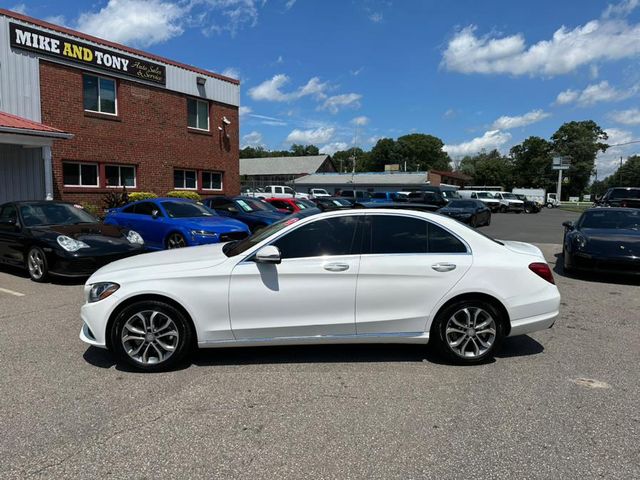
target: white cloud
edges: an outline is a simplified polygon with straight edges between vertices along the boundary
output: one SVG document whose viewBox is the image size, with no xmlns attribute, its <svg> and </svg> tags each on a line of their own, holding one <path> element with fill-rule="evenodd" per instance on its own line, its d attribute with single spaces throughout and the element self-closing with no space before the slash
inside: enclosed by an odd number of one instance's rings
<svg viewBox="0 0 640 480">
<path fill-rule="evenodd" d="M 8 8 L 12 11 L 21 14 L 27 14 L 27 7 L 25 3 L 20 3 Z"/>
<path fill-rule="evenodd" d="M 260 0 L 192 0 L 189 4 L 192 8 L 192 17 L 197 19 L 196 23 L 203 26 L 203 34 L 230 32 L 231 36 L 235 36 L 238 31 L 245 26 L 253 27 L 257 24 L 259 13 L 259 7 L 263 6 L 267 2 Z M 199 11 L 196 7 L 201 7 Z"/>
<path fill-rule="evenodd" d="M 82 13 L 78 19 L 75 28 L 86 33 L 117 42 L 138 45 L 145 47 L 166 41 L 182 34 L 181 20 L 186 11 L 179 5 L 164 0 L 110 0 L 100 11 Z"/>
<path fill-rule="evenodd" d="M 252 112 L 252 108 L 247 106 L 240 106 L 239 109 L 239 113 L 240 117 L 243 117 L 251 113 Z"/>
<path fill-rule="evenodd" d="M 45 16 L 44 21 L 57 25 L 62 26 L 67 26 L 67 20 L 65 16 L 63 15 L 54 15 L 56 16 L 52 16 L 46 17 Z"/>
<path fill-rule="evenodd" d="M 606 152 L 598 154 L 596 161 L 596 166 L 598 173 L 598 178 L 602 179 L 611 174 L 619 167 L 620 157 L 625 158 L 631 154 L 637 152 L 638 144 L 616 146 L 608 148 Z M 605 143 L 612 145 L 630 142 L 634 140 L 634 136 L 630 131 L 614 128 L 605 128 L 604 131 L 608 134 L 608 139 Z"/>
<path fill-rule="evenodd" d="M 458 144 L 446 145 L 442 148 L 452 157 L 462 157 L 466 155 L 472 155 L 484 150 L 488 151 L 499 148 L 511 139 L 511 135 L 507 132 L 503 132 L 499 130 L 492 130 L 486 132 L 480 137 L 473 138 L 472 140 Z"/>
<path fill-rule="evenodd" d="M 326 98 L 324 91 L 328 88 L 328 83 L 322 83 L 318 77 L 313 77 L 304 85 L 292 92 L 283 93 L 282 88 L 291 81 L 288 76 L 284 74 L 277 74 L 270 79 L 266 80 L 257 86 L 249 89 L 249 96 L 255 100 L 282 102 L 295 100 L 307 96 L 312 96 L 318 99 Z"/>
<path fill-rule="evenodd" d="M 221 75 L 232 78 L 236 79 L 240 79 L 240 73 L 238 69 L 234 67 L 226 67 L 221 73 Z"/>
<path fill-rule="evenodd" d="M 285 141 L 287 143 L 310 144 L 320 144 L 329 142 L 332 138 L 335 132 L 335 127 L 318 127 L 320 128 L 305 130 L 295 129 L 289 133 Z"/>
<path fill-rule="evenodd" d="M 353 118 L 351 121 L 352 124 L 359 126 L 364 126 L 368 124 L 370 120 L 368 117 L 364 116 L 360 116 Z"/>
<path fill-rule="evenodd" d="M 350 70 L 350 74 L 353 76 L 357 76 L 361 74 L 364 69 L 364 67 L 360 67 L 360 68 L 352 70 Z"/>
<path fill-rule="evenodd" d="M 455 109 L 449 108 L 451 109 L 448 109 L 444 112 L 443 117 L 446 119 L 452 119 L 456 117 L 458 113 Z"/>
<path fill-rule="evenodd" d="M 610 112 L 609 116 L 612 120 L 620 124 L 629 125 L 640 125 L 640 109 L 636 108 L 626 110 Z"/>
<path fill-rule="evenodd" d="M 603 15 L 604 18 L 607 18 L 619 16 L 626 16 L 630 14 L 633 10 L 640 6 L 640 0 L 624 0 L 619 3 L 615 4 L 609 4 Z"/>
<path fill-rule="evenodd" d="M 374 23 L 379 23 L 383 21 L 383 14 L 379 12 L 371 12 L 373 13 L 369 14 L 369 20 L 373 22 Z"/>
<path fill-rule="evenodd" d="M 321 110 L 328 110 L 335 115 L 341 108 L 359 108 L 362 95 L 354 93 L 347 93 L 349 94 L 344 94 L 332 96 L 326 99 L 324 103 L 318 108 Z"/>
<path fill-rule="evenodd" d="M 582 66 L 597 62 L 617 60 L 637 56 L 640 52 L 640 24 L 629 24 L 625 19 L 597 19 L 572 29 L 563 26 L 554 32 L 552 38 L 528 45 L 522 33 L 499 37 L 495 35 L 477 36 L 475 25 L 470 25 L 457 32 L 449 42 L 444 52 L 441 65 L 449 70 L 464 73 L 500 74 L 523 75 L 546 75 L 550 76 L 569 73 Z"/>
<path fill-rule="evenodd" d="M 640 89 L 640 83 L 628 89 L 617 89 L 609 84 L 606 80 L 598 83 L 587 86 L 584 90 L 580 91 L 569 89 L 562 92 L 557 96 L 556 103 L 561 105 L 571 103 L 577 103 L 581 106 L 587 106 L 602 102 L 610 102 L 623 100 L 635 95 Z"/>
<path fill-rule="evenodd" d="M 345 142 L 333 142 L 323 146 L 319 148 L 319 152 L 325 154 L 332 155 L 339 151 L 343 151 L 348 149 L 349 145 Z"/>
<path fill-rule="evenodd" d="M 292 8 L 295 4 L 297 0 L 287 0 L 285 4 L 285 9 L 288 10 Z"/>
<path fill-rule="evenodd" d="M 537 110 L 533 110 L 520 116 L 501 116 L 494 122 L 491 128 L 497 130 L 506 130 L 526 126 L 540 121 L 550 116 L 551 114 L 539 109 Z"/>
<path fill-rule="evenodd" d="M 257 146 L 262 145 L 263 138 L 261 133 L 254 131 L 250 132 L 250 133 L 243 136 L 242 139 L 243 146 Z"/>
</svg>

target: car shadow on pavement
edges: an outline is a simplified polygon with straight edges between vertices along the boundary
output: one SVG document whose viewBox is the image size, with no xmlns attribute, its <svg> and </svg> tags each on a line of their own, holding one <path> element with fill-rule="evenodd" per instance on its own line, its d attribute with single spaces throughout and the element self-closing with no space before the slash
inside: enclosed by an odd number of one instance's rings
<svg viewBox="0 0 640 480">
<path fill-rule="evenodd" d="M 43 283 L 49 283 L 57 285 L 81 285 L 85 283 L 88 277 L 65 277 L 61 276 L 51 275 L 48 280 Z M 8 265 L 0 265 L 0 272 L 15 276 L 21 278 L 26 279 L 30 279 L 28 272 L 24 269 Z"/>
<path fill-rule="evenodd" d="M 588 282 L 625 285 L 640 286 L 640 276 L 624 275 L 620 275 L 598 272 L 581 272 L 583 271 L 569 273 L 564 270 L 564 261 L 562 253 L 555 253 L 556 261 L 553 269 L 554 273 L 559 276 Z"/>
<path fill-rule="evenodd" d="M 189 362 L 183 362 L 171 370 L 174 371 L 182 370 L 192 365 L 203 367 L 210 366 L 229 366 L 271 364 L 340 363 L 417 363 L 426 362 L 441 365 L 458 366 L 441 357 L 433 347 L 421 345 L 403 344 L 347 344 L 341 345 L 268 346 L 254 347 L 199 349 L 192 354 Z M 536 355 L 544 352 L 544 347 L 533 338 L 524 335 L 505 339 L 496 357 L 501 359 Z M 109 351 L 90 346 L 83 355 L 84 360 L 95 367 L 108 369 L 114 367 L 120 371 L 133 373 L 139 371 L 126 365 L 116 363 L 115 358 Z M 491 359 L 483 364 L 494 363 L 496 359 Z"/>
</svg>

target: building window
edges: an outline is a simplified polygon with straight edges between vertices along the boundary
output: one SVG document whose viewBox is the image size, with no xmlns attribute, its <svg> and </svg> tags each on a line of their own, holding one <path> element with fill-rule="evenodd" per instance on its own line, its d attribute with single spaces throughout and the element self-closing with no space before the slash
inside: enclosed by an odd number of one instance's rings
<svg viewBox="0 0 640 480">
<path fill-rule="evenodd" d="M 174 188 L 179 189 L 197 189 L 197 175 L 195 170 L 174 170 Z"/>
<path fill-rule="evenodd" d="M 64 186 L 73 186 L 98 187 L 99 185 L 98 165 L 94 164 L 71 162 L 63 162 L 63 182 Z"/>
<path fill-rule="evenodd" d="M 203 171 L 202 174 L 202 189 L 207 190 L 222 190 L 222 172 L 217 172 Z"/>
<path fill-rule="evenodd" d="M 136 187 L 136 166 L 108 165 L 105 167 L 106 187 Z"/>
<path fill-rule="evenodd" d="M 115 80 L 97 76 L 84 74 L 83 79 L 84 110 L 89 111 L 116 115 L 116 84 Z"/>
<path fill-rule="evenodd" d="M 209 129 L 209 103 L 205 101 L 189 98 L 187 99 L 188 113 L 188 127 L 208 131 Z"/>
</svg>

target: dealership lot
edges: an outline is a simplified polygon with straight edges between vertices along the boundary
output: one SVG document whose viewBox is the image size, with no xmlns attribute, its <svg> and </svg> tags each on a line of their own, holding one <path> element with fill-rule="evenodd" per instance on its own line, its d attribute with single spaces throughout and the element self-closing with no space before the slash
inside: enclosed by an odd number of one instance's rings
<svg viewBox="0 0 640 480">
<path fill-rule="evenodd" d="M 82 287 L 75 283 L 37 285 L 13 271 L 0 270 L 0 388 L 2 436 L 0 440 L 0 478 L 72 476 L 254 478 L 292 477 L 333 478 L 508 478 L 640 477 L 637 440 L 640 430 L 640 414 L 637 407 L 640 351 L 638 283 L 618 278 L 569 278 L 556 269 L 556 280 L 564 299 L 561 318 L 553 329 L 508 340 L 495 362 L 475 367 L 446 366 L 428 349 L 416 346 L 328 346 L 199 351 L 190 366 L 174 372 L 146 375 L 116 368 L 109 353 L 87 348 L 77 337 L 80 326 L 78 311 L 82 301 Z M 577 214 L 547 209 L 537 215 L 494 215 L 491 226 L 481 230 L 499 238 L 528 241 L 538 244 L 553 265 L 561 248 L 562 221 L 577 218 Z"/>
</svg>

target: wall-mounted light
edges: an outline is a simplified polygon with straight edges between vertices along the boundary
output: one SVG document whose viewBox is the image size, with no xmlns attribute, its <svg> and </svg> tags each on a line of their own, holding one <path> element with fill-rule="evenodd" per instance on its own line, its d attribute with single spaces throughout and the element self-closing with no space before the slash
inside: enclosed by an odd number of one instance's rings
<svg viewBox="0 0 640 480">
<path fill-rule="evenodd" d="M 223 116 L 222 121 L 225 125 L 230 125 L 231 123 L 231 121 L 225 116 Z"/>
<path fill-rule="evenodd" d="M 224 129 L 220 126 L 218 126 L 218 129 L 221 133 L 223 130 Z"/>
<path fill-rule="evenodd" d="M 204 77 L 198 76 L 197 79 L 197 85 L 204 86 L 206 83 L 207 79 Z"/>
</svg>

